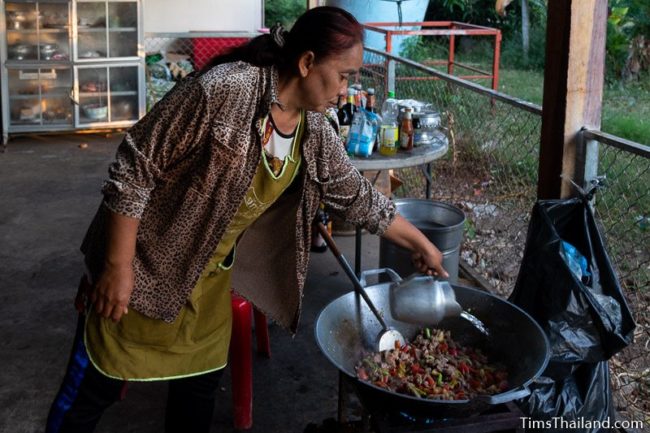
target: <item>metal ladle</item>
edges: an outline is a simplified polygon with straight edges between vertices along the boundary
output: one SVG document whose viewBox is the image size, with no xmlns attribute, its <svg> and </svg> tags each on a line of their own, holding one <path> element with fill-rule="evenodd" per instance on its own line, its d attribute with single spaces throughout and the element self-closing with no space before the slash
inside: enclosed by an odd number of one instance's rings
<svg viewBox="0 0 650 433">
<path fill-rule="evenodd" d="M 334 242 L 327 229 L 322 222 L 318 222 L 317 227 L 321 235 L 337 260 L 353 284 L 356 292 L 362 297 L 379 322 L 382 328 L 377 338 L 377 347 L 378 351 L 382 351 L 394 349 L 397 341 L 401 347 L 406 341 L 400 332 L 394 329 L 389 328 L 381 315 L 374 305 L 351 267 Z"/>
</svg>

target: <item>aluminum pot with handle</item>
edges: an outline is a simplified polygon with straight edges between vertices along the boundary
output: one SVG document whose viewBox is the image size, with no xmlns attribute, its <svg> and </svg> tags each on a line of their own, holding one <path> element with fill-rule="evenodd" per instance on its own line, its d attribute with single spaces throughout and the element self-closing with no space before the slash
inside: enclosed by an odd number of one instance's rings
<svg viewBox="0 0 650 433">
<path fill-rule="evenodd" d="M 389 291 L 389 304 L 392 317 L 399 321 L 423 325 L 423 326 L 436 325 L 446 317 L 453 317 L 461 314 L 462 308 L 455 298 L 455 293 L 449 282 L 437 280 L 431 276 L 415 273 L 403 280 L 391 284 Z"/>
<path fill-rule="evenodd" d="M 444 400 L 424 399 L 387 390 L 356 378 L 355 366 L 363 357 L 374 350 L 374 343 L 381 326 L 364 301 L 352 291 L 331 301 L 322 311 L 316 320 L 315 333 L 317 344 L 329 361 L 352 380 L 365 407 L 374 411 L 400 411 L 415 416 L 440 417 L 465 417 L 484 412 L 492 406 L 525 397 L 529 394 L 528 385 L 542 374 L 549 360 L 549 344 L 546 336 L 539 325 L 524 311 L 503 299 L 477 289 L 452 284 L 457 302 L 466 310 L 483 322 L 490 332 L 488 337 L 461 317 L 447 317 L 437 324 L 436 328 L 450 331 L 452 338 L 462 345 L 481 349 L 491 361 L 503 364 L 508 372 L 508 388 L 503 392 L 489 396 L 479 396 L 470 400 Z M 422 326 L 396 321 L 390 311 L 390 287 L 396 280 L 369 286 L 365 283 L 369 275 L 394 274 L 384 269 L 363 272 L 360 279 L 373 303 L 380 312 L 388 326 L 396 329 L 408 340 L 413 339 Z"/>
</svg>

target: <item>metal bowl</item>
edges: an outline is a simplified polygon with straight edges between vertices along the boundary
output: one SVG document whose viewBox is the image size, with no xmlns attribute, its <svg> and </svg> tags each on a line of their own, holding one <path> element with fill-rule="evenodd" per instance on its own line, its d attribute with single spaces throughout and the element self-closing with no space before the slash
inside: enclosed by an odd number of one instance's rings
<svg viewBox="0 0 650 433">
<path fill-rule="evenodd" d="M 439 127 L 441 123 L 441 118 L 440 113 L 433 111 L 429 111 L 425 112 L 417 112 L 413 114 L 413 118 L 414 128 L 427 129 L 432 130 Z"/>
<path fill-rule="evenodd" d="M 96 120 L 102 120 L 106 118 L 108 113 L 108 107 L 105 105 L 91 104 L 86 105 L 82 106 L 84 113 L 89 119 Z"/>
<path fill-rule="evenodd" d="M 55 53 L 57 52 L 58 48 L 59 47 L 55 44 L 44 44 L 40 46 L 40 54 L 42 59 L 46 60 L 50 60 Z"/>
<path fill-rule="evenodd" d="M 23 60 L 28 57 L 32 54 L 35 47 L 31 45 L 20 44 L 9 47 L 9 51 L 13 59 L 19 60 Z"/>
<path fill-rule="evenodd" d="M 112 115 L 116 118 L 125 119 L 129 119 L 133 117 L 133 108 L 132 104 L 128 101 L 122 101 L 116 103 L 112 106 L 111 111 Z"/>
</svg>

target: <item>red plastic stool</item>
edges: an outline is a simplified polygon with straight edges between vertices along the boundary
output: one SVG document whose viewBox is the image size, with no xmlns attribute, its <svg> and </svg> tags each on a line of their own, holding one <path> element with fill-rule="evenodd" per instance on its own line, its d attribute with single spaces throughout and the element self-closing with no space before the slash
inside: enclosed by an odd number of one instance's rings
<svg viewBox="0 0 650 433">
<path fill-rule="evenodd" d="M 230 363 L 232 380 L 233 414 L 235 429 L 242 430 L 252 428 L 252 403 L 253 399 L 252 374 L 252 354 L 251 350 L 252 336 L 252 316 L 254 316 L 257 345 L 257 351 L 270 358 L 270 344 L 267 323 L 265 315 L 254 309 L 248 301 L 233 293 L 232 298 L 233 321 L 230 348 Z"/>
</svg>

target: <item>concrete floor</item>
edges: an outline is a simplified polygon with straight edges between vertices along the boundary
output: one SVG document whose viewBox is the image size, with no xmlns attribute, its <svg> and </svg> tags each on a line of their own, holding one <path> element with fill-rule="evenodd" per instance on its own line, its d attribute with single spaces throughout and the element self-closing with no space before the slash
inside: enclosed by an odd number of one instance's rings
<svg viewBox="0 0 650 433">
<path fill-rule="evenodd" d="M 17 137 L 12 139 L 4 153 L 0 153 L 0 342 L 0 432 L 42 432 L 48 409 L 63 376 L 76 321 L 72 301 L 82 268 L 82 261 L 78 248 L 87 227 L 101 199 L 100 187 L 121 138 L 120 134 L 107 135 L 73 135 Z M 323 254 L 313 254 L 306 286 L 304 308 L 298 334 L 294 337 L 277 326 L 270 325 L 272 358 L 254 357 L 254 425 L 250 432 L 302 432 L 309 423 L 321 423 L 324 419 L 337 416 L 337 371 L 318 350 L 313 334 L 316 315 L 329 301 L 352 288 L 330 252 Z M 130 386 L 126 400 L 109 408 L 96 432 L 161 432 L 166 392 L 164 383 L 135 383 Z M 232 409 L 229 372 L 222 381 L 213 426 L 213 432 L 232 432 Z M 378 261 L 378 237 L 364 235 L 363 269 L 376 268 Z M 353 262 L 353 237 L 337 237 L 336 241 L 349 261 Z M 79 147 L 87 142 L 88 148 Z"/>
</svg>

